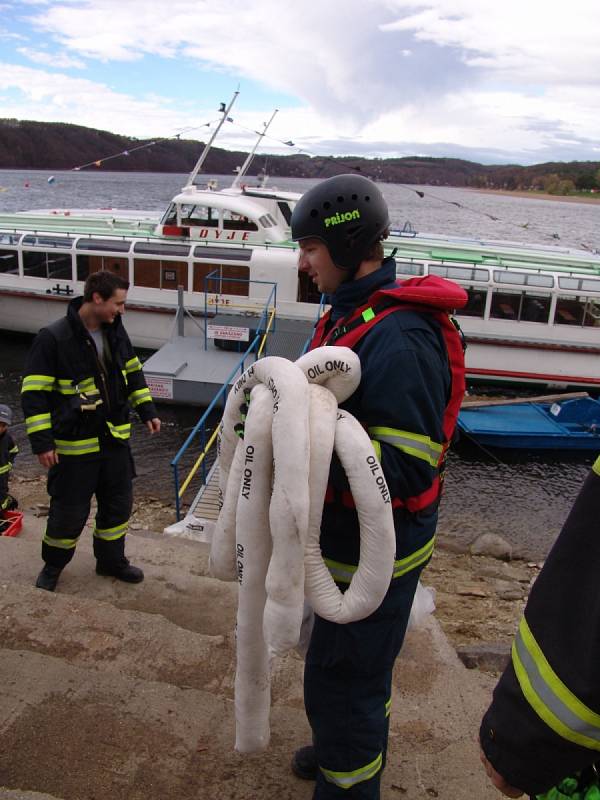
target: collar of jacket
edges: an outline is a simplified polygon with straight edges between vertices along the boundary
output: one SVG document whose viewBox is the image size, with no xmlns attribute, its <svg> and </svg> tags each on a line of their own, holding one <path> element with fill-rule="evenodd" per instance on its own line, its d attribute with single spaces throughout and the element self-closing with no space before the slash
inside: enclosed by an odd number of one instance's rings
<svg viewBox="0 0 600 800">
<path fill-rule="evenodd" d="M 83 304 L 83 296 L 72 299 L 69 303 L 67 313 L 67 318 L 70 324 L 77 333 L 84 336 L 89 336 L 89 333 L 82 320 L 79 314 L 79 310 Z M 115 319 L 111 324 L 102 324 L 102 329 L 108 333 L 109 337 L 120 329 L 122 325 L 121 315 L 117 315 Z"/>
<path fill-rule="evenodd" d="M 389 256 L 382 263 L 380 268 L 364 277 L 343 282 L 330 298 L 331 306 L 331 321 L 336 321 L 351 311 L 367 302 L 370 296 L 378 289 L 391 287 L 396 282 L 396 261 Z"/>
</svg>

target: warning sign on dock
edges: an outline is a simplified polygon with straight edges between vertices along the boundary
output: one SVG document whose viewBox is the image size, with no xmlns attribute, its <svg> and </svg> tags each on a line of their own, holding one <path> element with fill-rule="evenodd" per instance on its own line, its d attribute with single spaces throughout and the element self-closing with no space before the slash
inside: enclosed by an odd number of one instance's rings
<svg viewBox="0 0 600 800">
<path fill-rule="evenodd" d="M 249 341 L 249 328 L 221 325 L 209 325 L 207 327 L 207 334 L 208 338 L 235 341 Z"/>
<path fill-rule="evenodd" d="M 172 378 L 145 374 L 146 382 L 151 394 L 154 399 L 173 399 L 173 382 Z"/>
</svg>

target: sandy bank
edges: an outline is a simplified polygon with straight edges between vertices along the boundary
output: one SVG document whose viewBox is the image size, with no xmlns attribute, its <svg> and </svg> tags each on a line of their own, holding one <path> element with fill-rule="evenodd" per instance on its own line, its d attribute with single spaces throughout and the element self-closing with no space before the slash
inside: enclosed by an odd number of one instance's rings
<svg viewBox="0 0 600 800">
<path fill-rule="evenodd" d="M 487 189 L 478 189 L 470 187 L 463 187 L 467 191 L 485 194 L 492 194 L 513 197 L 519 197 L 534 200 L 544 200 L 586 204 L 600 204 L 600 193 L 587 196 L 567 196 L 553 195 L 541 192 L 518 190 L 511 191 L 507 190 Z"/>
</svg>

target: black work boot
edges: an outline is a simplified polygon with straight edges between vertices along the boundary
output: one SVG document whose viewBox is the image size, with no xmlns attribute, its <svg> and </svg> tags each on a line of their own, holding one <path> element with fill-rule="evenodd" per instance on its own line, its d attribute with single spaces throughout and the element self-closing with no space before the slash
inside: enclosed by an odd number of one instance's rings
<svg viewBox="0 0 600 800">
<path fill-rule="evenodd" d="M 144 579 L 144 574 L 141 569 L 130 564 L 128 559 L 124 558 L 116 563 L 104 563 L 98 560 L 96 564 L 96 572 L 98 575 L 114 577 L 122 581 L 130 583 L 141 583 Z"/>
<path fill-rule="evenodd" d="M 316 780 L 318 773 L 318 765 L 316 757 L 315 750 L 313 745 L 307 745 L 296 750 L 292 758 L 291 765 L 292 772 L 298 777 L 305 780 Z"/>
<path fill-rule="evenodd" d="M 46 563 L 45 565 L 37 577 L 35 585 L 38 588 L 53 592 L 55 589 L 60 575 L 62 571 L 62 569 Z"/>
</svg>

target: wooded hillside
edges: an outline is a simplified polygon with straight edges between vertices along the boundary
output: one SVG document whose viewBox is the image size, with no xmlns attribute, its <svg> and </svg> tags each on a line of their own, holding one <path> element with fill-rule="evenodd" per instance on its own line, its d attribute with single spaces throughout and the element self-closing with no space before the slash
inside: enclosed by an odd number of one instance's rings
<svg viewBox="0 0 600 800">
<path fill-rule="evenodd" d="M 368 177 L 385 182 L 517 190 L 532 189 L 558 194 L 566 194 L 576 191 L 594 191 L 600 189 L 600 162 L 556 162 L 523 167 L 518 165 L 485 165 L 460 159 L 419 157 L 372 159 L 357 157 L 313 157 L 297 154 L 285 156 L 267 155 L 260 153 L 254 163 L 253 174 L 266 166 L 270 176 L 318 178 L 356 170 Z M 0 119 L 0 169 L 69 169 L 89 163 L 100 162 L 94 169 L 117 171 L 188 172 L 192 169 L 204 144 L 195 140 L 169 139 L 147 146 L 152 140 L 142 140 L 70 124 Z M 216 147 L 211 150 L 203 169 L 205 173 L 230 174 L 245 161 L 246 153 L 226 150 Z M 116 158 L 108 158 L 124 151 L 129 153 Z"/>
</svg>

